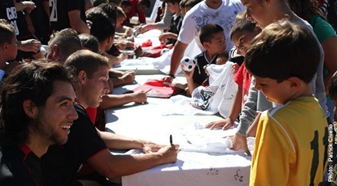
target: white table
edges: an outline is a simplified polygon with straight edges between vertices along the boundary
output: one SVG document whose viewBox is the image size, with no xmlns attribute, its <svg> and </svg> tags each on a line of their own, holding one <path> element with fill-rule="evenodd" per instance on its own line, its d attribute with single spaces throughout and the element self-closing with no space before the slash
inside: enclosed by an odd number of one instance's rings
<svg viewBox="0 0 337 186">
<path fill-rule="evenodd" d="M 212 121 L 220 119 L 220 117 L 215 115 L 207 116 L 202 116 L 194 115 L 190 116 L 182 115 L 174 115 L 164 116 L 163 114 L 169 104 L 170 100 L 157 98 L 148 98 L 148 103 L 139 105 L 129 104 L 119 108 L 106 110 L 107 129 L 119 134 L 136 138 L 144 139 L 163 144 L 169 144 L 169 135 L 173 134 L 173 142 L 179 144 L 184 150 L 178 153 L 178 160 L 176 163 L 159 166 L 153 168 L 136 174 L 122 177 L 122 186 L 152 186 L 165 185 L 184 186 L 188 185 L 199 186 L 216 185 L 227 186 L 241 186 L 248 185 L 249 181 L 249 173 L 251 161 L 251 157 L 248 157 L 241 153 L 234 153 L 230 151 L 226 151 L 219 153 L 210 153 L 192 152 L 191 149 L 185 148 L 190 146 L 191 141 L 186 136 L 199 132 L 195 127 L 196 124 L 205 124 Z M 159 78 L 160 75 L 152 76 L 140 76 L 136 77 L 141 84 L 148 78 Z M 214 131 L 206 130 L 213 133 L 215 138 L 221 135 L 225 135 L 226 131 Z M 129 89 L 134 89 L 137 84 L 125 86 Z M 193 146 L 196 141 L 192 141 Z"/>
</svg>

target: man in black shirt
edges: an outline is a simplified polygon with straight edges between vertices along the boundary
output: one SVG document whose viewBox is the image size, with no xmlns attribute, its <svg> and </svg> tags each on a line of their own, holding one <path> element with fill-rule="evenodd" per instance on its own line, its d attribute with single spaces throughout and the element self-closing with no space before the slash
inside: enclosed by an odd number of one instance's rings
<svg viewBox="0 0 337 186">
<path fill-rule="evenodd" d="M 59 181 L 61 176 L 65 180 L 69 180 L 69 177 L 73 177 L 80 166 L 75 163 L 68 165 L 61 162 L 74 158 L 71 162 L 80 162 L 78 163 L 92 166 L 93 170 L 91 173 L 87 166 L 83 166 L 81 171 L 86 168 L 86 175 L 96 173 L 100 178 L 94 180 L 103 185 L 108 184 L 105 178 L 115 178 L 121 176 L 128 175 L 148 169 L 158 165 L 175 162 L 177 159 L 178 147 L 175 145 L 169 146 L 159 145 L 143 140 L 138 140 L 99 130 L 94 126 L 85 110 L 89 107 L 95 108 L 99 106 L 103 96 L 108 93 L 109 89 L 108 82 L 109 77 L 108 73 L 110 68 L 106 57 L 92 52 L 88 50 L 80 50 L 69 56 L 64 64 L 67 67 L 74 68 L 77 76 L 75 85 L 76 93 L 76 101 L 79 103 L 75 105 L 79 118 L 74 123 L 71 129 L 68 142 L 61 148 L 59 146 L 58 151 L 52 148 L 53 152 L 48 151 L 44 156 L 44 172 L 48 173 L 48 180 L 54 185 L 69 185 L 69 182 L 54 184 Z M 141 149 L 147 154 L 135 155 L 112 155 L 108 149 L 132 149 Z M 52 163 L 48 160 L 55 159 L 54 157 L 60 157 L 56 160 L 61 164 Z M 68 152 L 69 158 L 66 156 L 58 156 Z M 87 180 L 91 177 L 81 177 Z M 54 175 L 54 180 L 49 179 Z M 63 175 L 56 175 L 60 173 Z"/>
<path fill-rule="evenodd" d="M 51 0 L 49 1 L 50 11 L 50 22 L 53 29 L 57 31 L 61 30 L 65 28 L 72 28 L 78 32 L 79 33 L 84 33 L 89 34 L 90 30 L 86 23 L 85 11 L 85 0 Z"/>
<path fill-rule="evenodd" d="M 72 80 L 67 70 L 59 64 L 54 63 L 36 62 L 23 65 L 5 79 L 1 98 L 0 125 L 0 186 L 27 185 L 44 185 L 41 166 L 40 157 L 47 152 L 49 146 L 53 144 L 64 144 L 68 140 L 68 136 L 72 123 L 78 116 L 73 104 L 75 97 L 75 93 L 72 84 Z"/>
</svg>

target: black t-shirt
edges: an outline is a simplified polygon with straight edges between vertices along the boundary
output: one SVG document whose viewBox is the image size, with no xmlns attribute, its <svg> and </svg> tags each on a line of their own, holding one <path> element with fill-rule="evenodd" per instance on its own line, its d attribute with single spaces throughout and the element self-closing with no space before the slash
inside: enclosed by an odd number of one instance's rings
<svg viewBox="0 0 337 186">
<path fill-rule="evenodd" d="M 46 185 L 69 185 L 73 180 L 77 171 L 80 168 L 81 164 L 86 163 L 87 160 L 102 150 L 107 148 L 104 142 L 97 133 L 95 126 L 92 123 L 84 108 L 78 104 L 74 104 L 75 108 L 79 117 L 74 122 L 71 127 L 70 132 L 67 143 L 62 147 L 55 145 L 51 146 L 46 154 L 42 157 L 43 161 L 43 165 L 44 179 Z"/>
<path fill-rule="evenodd" d="M 182 25 L 182 18 L 181 14 L 178 16 L 176 16 L 174 15 L 171 20 L 170 26 L 168 32 L 174 33 L 178 35 L 181 27 Z M 167 43 L 172 43 L 174 45 L 176 41 L 177 40 L 171 39 L 167 40 L 170 41 Z"/>
<path fill-rule="evenodd" d="M 17 12 L 13 0 L 0 0 L 0 18 L 6 19 L 6 20 L 10 21 L 15 28 L 16 34 L 17 35 L 19 35 L 19 32 L 17 24 Z"/>
<path fill-rule="evenodd" d="M 86 22 L 85 11 L 85 0 L 51 0 L 49 1 L 50 15 L 50 19 L 51 25 L 53 29 L 58 31 L 63 29 L 66 28 L 71 28 L 70 21 L 69 22 L 68 12 L 75 10 L 79 10 L 80 12 L 80 16 L 83 21 Z"/>
<path fill-rule="evenodd" d="M 214 56 L 212 60 L 209 62 L 206 57 L 206 52 L 202 52 L 202 53 L 196 56 L 194 60 L 195 60 L 196 64 L 196 66 L 194 70 L 193 79 L 194 83 L 197 83 L 198 85 L 202 85 L 203 83 L 208 77 L 203 67 L 206 65 L 211 64 L 216 64 L 216 60 L 218 55 Z"/>
<path fill-rule="evenodd" d="M 19 35 L 17 37 L 18 40 L 22 40 L 31 39 L 33 38 L 33 35 L 28 28 L 28 26 L 27 22 L 25 18 L 26 14 L 29 14 L 24 10 L 20 10 L 22 11 L 17 11 L 17 25 L 19 29 Z M 22 0 L 16 0 L 16 2 L 22 2 Z"/>
<path fill-rule="evenodd" d="M 0 185 L 3 186 L 20 186 L 18 185 L 33 186 L 42 185 L 41 160 L 24 144 L 22 148 L 14 146 L 8 147 L 0 147 Z"/>
</svg>

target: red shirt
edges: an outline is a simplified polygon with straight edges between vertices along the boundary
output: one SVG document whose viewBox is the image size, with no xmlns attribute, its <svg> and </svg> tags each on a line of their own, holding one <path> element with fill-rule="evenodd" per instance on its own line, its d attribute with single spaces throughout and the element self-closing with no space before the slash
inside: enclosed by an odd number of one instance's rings
<svg viewBox="0 0 337 186">
<path fill-rule="evenodd" d="M 248 95 L 249 90 L 251 82 L 252 77 L 246 68 L 244 63 L 242 63 L 242 64 L 237 72 L 234 77 L 234 81 L 236 82 L 238 86 L 242 88 L 242 106 L 246 100 L 246 98 Z"/>
<path fill-rule="evenodd" d="M 97 114 L 97 108 L 93 108 L 89 107 L 86 109 L 86 111 L 92 123 L 95 125 L 96 118 Z"/>
<path fill-rule="evenodd" d="M 124 22 L 125 23 L 129 23 L 131 18 L 136 14 L 138 15 L 139 23 L 146 23 L 146 21 L 145 12 L 138 12 L 137 9 L 138 4 L 138 0 L 130 0 L 130 1 L 132 5 L 132 6 Z"/>
</svg>

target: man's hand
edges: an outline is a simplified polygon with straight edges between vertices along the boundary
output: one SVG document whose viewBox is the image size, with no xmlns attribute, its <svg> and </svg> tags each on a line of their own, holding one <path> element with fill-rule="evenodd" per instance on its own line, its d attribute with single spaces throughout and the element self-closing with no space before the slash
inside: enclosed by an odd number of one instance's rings
<svg viewBox="0 0 337 186">
<path fill-rule="evenodd" d="M 225 119 L 212 122 L 211 122 L 205 126 L 207 127 L 205 128 L 210 128 L 211 130 L 215 129 L 222 128 L 222 130 L 224 130 L 228 129 L 233 126 L 234 122 L 229 118 L 227 118 Z"/>
<path fill-rule="evenodd" d="M 130 72 L 125 72 L 123 76 L 122 74 L 121 78 L 120 76 L 119 79 L 122 80 L 125 84 L 129 84 L 134 82 L 133 81 L 135 80 L 135 75 L 134 71 L 128 71 Z"/>
<path fill-rule="evenodd" d="M 24 8 L 25 9 L 27 13 L 31 13 L 32 10 L 36 8 L 36 6 L 34 2 L 30 1 L 22 1 L 21 3 L 23 4 Z"/>
<path fill-rule="evenodd" d="M 164 147 L 164 145 L 160 145 L 149 141 L 142 140 L 141 142 L 143 143 L 143 148 L 141 150 L 145 153 L 151 153 L 156 152 L 160 149 Z"/>
<path fill-rule="evenodd" d="M 39 51 L 41 46 L 41 42 L 35 39 L 27 39 L 29 40 L 19 41 L 18 42 L 18 46 L 19 50 L 25 51 L 28 52 L 35 52 L 35 53 Z"/>
<path fill-rule="evenodd" d="M 165 146 L 159 149 L 157 153 L 161 154 L 162 160 L 162 164 L 171 163 L 173 163 L 177 161 L 177 155 L 179 151 L 179 145 L 175 144 L 171 145 Z"/>
<path fill-rule="evenodd" d="M 142 91 L 137 91 L 133 93 L 132 92 L 133 97 L 133 101 L 136 103 L 145 103 L 147 101 L 147 97 L 145 93 Z"/>
<path fill-rule="evenodd" d="M 164 84 L 169 85 L 171 85 L 174 78 L 168 75 L 163 78 Z"/>
</svg>

